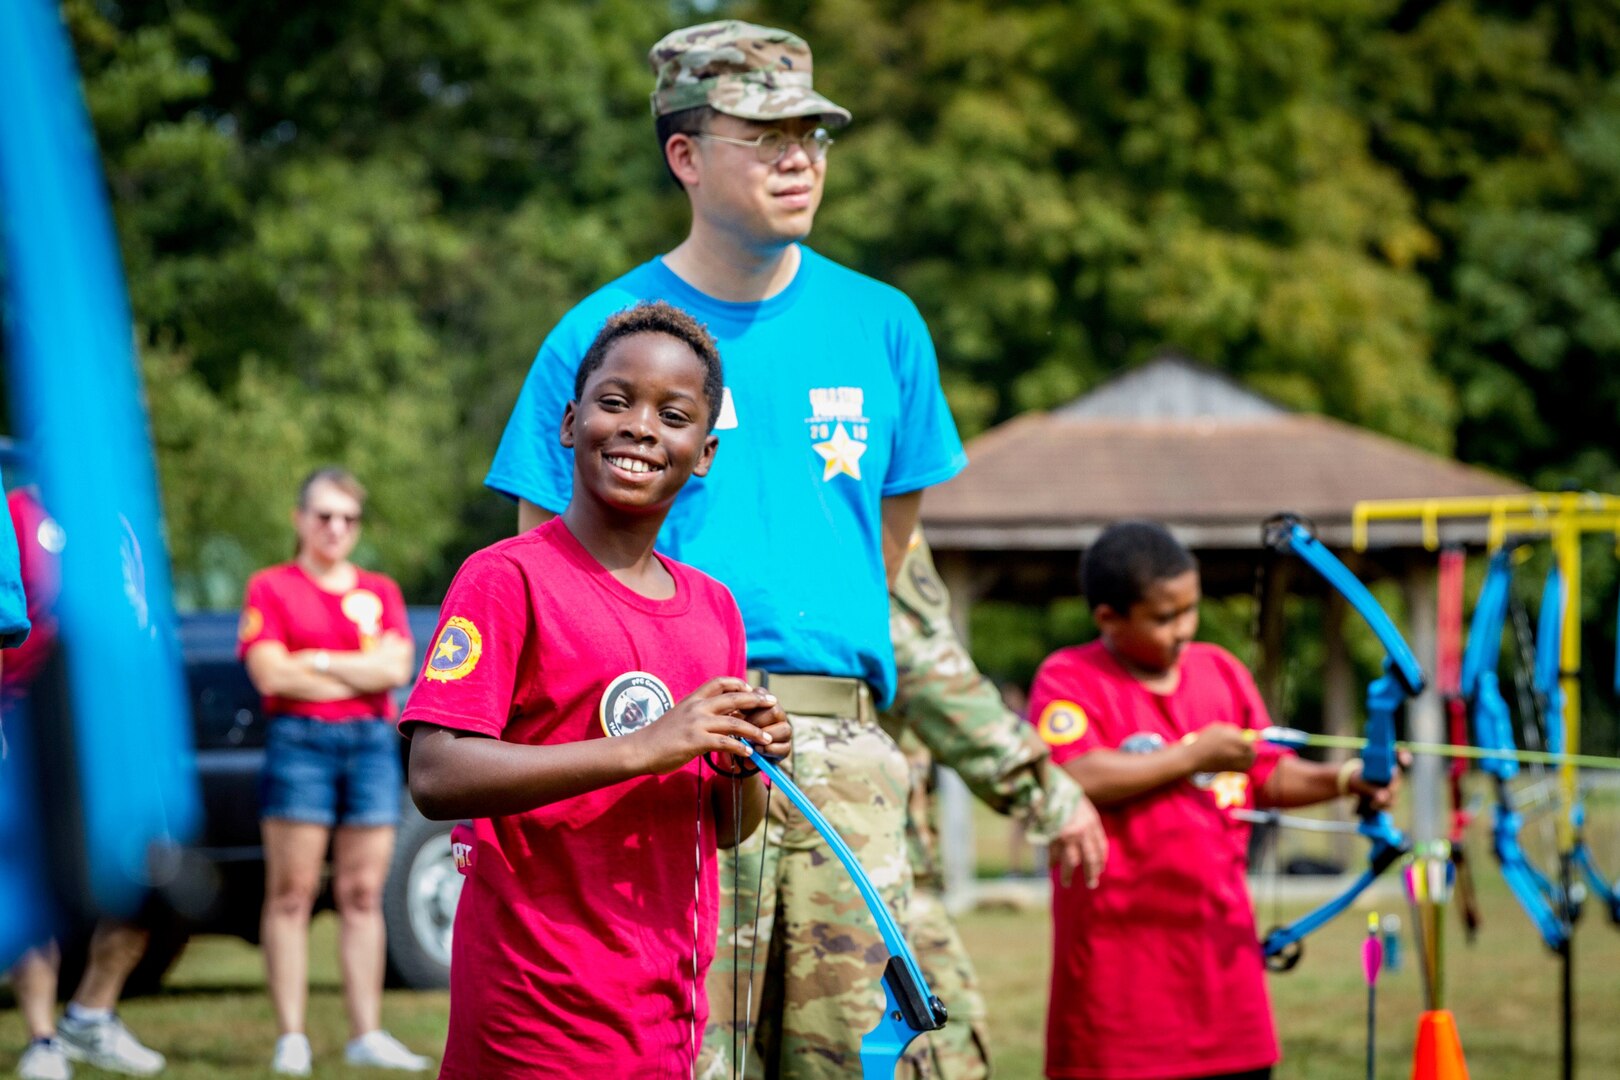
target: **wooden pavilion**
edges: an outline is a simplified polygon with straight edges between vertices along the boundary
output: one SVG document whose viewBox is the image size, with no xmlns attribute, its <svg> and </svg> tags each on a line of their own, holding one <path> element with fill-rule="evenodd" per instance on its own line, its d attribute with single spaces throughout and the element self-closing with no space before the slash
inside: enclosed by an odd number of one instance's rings
<svg viewBox="0 0 1620 1080">
<path fill-rule="evenodd" d="M 1202 364 L 1171 354 L 1121 374 L 1061 408 L 1018 416 L 969 442 L 970 466 L 955 479 L 927 492 L 921 518 L 963 626 L 971 603 L 987 597 L 1040 603 L 1079 593 L 1079 557 L 1106 525 L 1130 517 L 1160 521 L 1200 556 L 1205 594 L 1218 596 L 1255 591 L 1263 593 L 1258 680 L 1274 712 L 1281 693 L 1283 605 L 1271 601 L 1287 591 L 1326 596 L 1322 728 L 1332 733 L 1352 733 L 1360 696 L 1339 631 L 1347 605 L 1290 561 L 1266 558 L 1261 538 L 1262 521 L 1280 510 L 1298 513 L 1314 522 L 1318 536 L 1366 580 L 1396 577 L 1404 595 L 1404 611 L 1396 614 L 1421 662 L 1433 669 L 1437 555 L 1423 547 L 1417 527 L 1379 527 L 1366 554 L 1350 551 L 1352 509 L 1360 500 L 1518 494 L 1529 490 L 1515 482 L 1335 419 L 1289 410 Z M 1414 735 L 1440 735 L 1442 710 L 1432 691 L 1413 704 L 1407 718 Z M 1448 529 L 1448 541 L 1484 545 L 1484 523 Z M 1434 835 L 1438 822 L 1415 821 L 1418 836 Z"/>
</svg>

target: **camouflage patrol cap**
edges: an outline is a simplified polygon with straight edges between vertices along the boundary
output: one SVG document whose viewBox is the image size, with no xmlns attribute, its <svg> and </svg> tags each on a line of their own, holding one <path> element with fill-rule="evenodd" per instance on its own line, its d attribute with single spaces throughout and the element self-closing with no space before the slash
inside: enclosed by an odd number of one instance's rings
<svg viewBox="0 0 1620 1080">
<path fill-rule="evenodd" d="M 669 33 L 650 49 L 648 61 L 657 78 L 651 101 L 654 117 L 705 105 L 725 114 L 748 120 L 765 121 L 804 116 L 822 116 L 829 126 L 840 126 L 850 121 L 851 113 L 812 90 L 812 56 L 806 41 L 787 31 L 726 19 L 685 28 Z"/>
</svg>

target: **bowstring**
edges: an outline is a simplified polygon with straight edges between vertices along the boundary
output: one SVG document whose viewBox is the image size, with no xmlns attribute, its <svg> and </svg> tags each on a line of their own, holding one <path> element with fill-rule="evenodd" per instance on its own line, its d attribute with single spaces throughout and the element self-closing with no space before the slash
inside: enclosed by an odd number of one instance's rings
<svg viewBox="0 0 1620 1080">
<path fill-rule="evenodd" d="M 690 1014 L 689 1025 L 689 1043 L 693 1062 L 692 1071 L 695 1080 L 699 1057 L 699 1047 L 696 1027 L 698 975 L 699 971 L 698 954 L 700 939 L 700 925 L 703 865 L 703 826 L 705 815 L 705 805 L 702 760 L 700 756 L 697 772 L 695 820 L 696 824 L 692 954 L 692 978 L 689 997 Z"/>
<path fill-rule="evenodd" d="M 741 860 L 734 854 L 732 861 L 732 963 L 733 977 L 731 999 L 731 1061 L 734 1080 L 745 1076 L 748 1048 L 752 1033 L 752 994 L 759 933 L 758 927 L 762 896 L 764 867 L 769 847 L 769 817 L 773 788 L 767 784 L 765 806 L 760 827 L 763 831 L 755 891 L 756 902 L 750 943 L 745 996 L 738 993 L 737 976 L 740 966 L 741 896 Z M 717 775 L 730 781 L 731 789 L 733 830 L 740 824 L 743 810 L 743 786 L 748 774 L 728 773 L 718 768 L 710 760 L 709 766 Z M 696 930 L 694 930 L 694 972 L 696 968 Z M 733 847 L 734 853 L 740 846 L 740 842 Z M 739 1003 L 744 1007 L 739 1017 Z"/>
<path fill-rule="evenodd" d="M 1260 829 L 1257 844 L 1260 863 L 1265 880 L 1270 926 L 1282 926 L 1280 887 L 1280 822 L 1274 814 L 1266 820 L 1250 827 Z M 1279 555 L 1267 545 L 1262 556 L 1256 561 L 1253 582 L 1253 592 L 1251 637 L 1258 649 L 1263 651 L 1266 607 L 1268 599 L 1274 599 L 1265 587 L 1269 572 Z M 1276 803 L 1282 802 L 1281 781 L 1280 777 Z M 1279 686 L 1279 706 L 1285 698 L 1283 688 Z"/>
<path fill-rule="evenodd" d="M 1548 721 L 1546 697 L 1533 685 L 1530 674 L 1534 666 L 1534 636 L 1527 607 L 1519 596 L 1513 595 L 1510 600 L 1513 638 L 1518 658 L 1513 674 L 1520 715 L 1520 736 L 1525 749 L 1543 751 L 1548 744 L 1546 733 Z M 1524 766 L 1534 778 L 1530 788 L 1537 793 L 1537 802 L 1554 803 L 1552 811 L 1536 810 L 1537 826 L 1544 850 L 1557 850 L 1557 815 L 1571 812 L 1571 808 L 1562 806 L 1562 796 L 1551 787 L 1551 775 L 1543 762 L 1530 762 Z M 1572 922 L 1569 896 L 1559 896 L 1559 919 Z M 1548 877 L 1552 881 L 1560 880 L 1555 869 Z"/>
</svg>

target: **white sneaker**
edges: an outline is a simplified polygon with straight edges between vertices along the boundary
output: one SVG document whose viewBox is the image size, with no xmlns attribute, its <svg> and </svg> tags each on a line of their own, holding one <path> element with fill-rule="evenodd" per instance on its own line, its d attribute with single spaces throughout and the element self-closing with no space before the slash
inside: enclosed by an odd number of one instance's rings
<svg viewBox="0 0 1620 1080">
<path fill-rule="evenodd" d="M 378 1029 L 348 1042 L 345 1051 L 345 1060 L 349 1065 L 405 1071 L 424 1071 L 430 1068 L 432 1063 L 429 1058 L 412 1052 L 386 1031 Z"/>
<path fill-rule="evenodd" d="M 273 1073 L 280 1075 L 309 1076 L 311 1072 L 312 1060 L 312 1053 L 306 1034 L 285 1034 L 278 1038 L 275 1046 L 271 1068 Z"/>
<path fill-rule="evenodd" d="M 34 1041 L 28 1047 L 17 1064 L 16 1074 L 24 1080 L 71 1080 L 73 1073 L 72 1065 L 60 1044 L 54 1039 L 47 1038 Z"/>
<path fill-rule="evenodd" d="M 68 1058 L 74 1061 L 82 1061 L 104 1070 L 139 1076 L 155 1075 L 163 1070 L 167 1061 L 163 1055 L 143 1045 L 115 1014 L 90 1020 L 81 1020 L 65 1015 L 58 1021 L 57 1040 Z"/>
</svg>

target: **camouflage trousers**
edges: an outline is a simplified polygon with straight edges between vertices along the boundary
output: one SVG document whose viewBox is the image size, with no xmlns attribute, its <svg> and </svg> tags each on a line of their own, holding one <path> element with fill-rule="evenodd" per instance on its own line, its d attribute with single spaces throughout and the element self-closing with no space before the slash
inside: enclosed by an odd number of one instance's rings
<svg viewBox="0 0 1620 1080">
<path fill-rule="evenodd" d="M 944 1028 L 927 1034 L 915 1046 L 926 1043 L 933 1076 L 941 1080 L 984 1080 L 992 1074 L 985 1029 L 986 1011 L 976 972 L 939 891 L 920 885 L 913 890 L 907 921 L 908 937 L 930 989 L 948 1005 L 949 1021 Z"/>
<path fill-rule="evenodd" d="M 875 1026 L 886 1002 L 880 982 L 885 945 L 855 885 L 817 831 L 783 797 L 774 796 L 766 825 L 734 852 L 721 852 L 719 867 L 721 891 L 720 934 L 707 985 L 710 1009 L 697 1075 L 705 1080 L 743 1076 L 757 1080 L 841 1080 L 860 1075 L 859 1038 Z M 911 874 L 904 834 L 908 780 L 906 761 L 892 740 L 871 720 L 792 715 L 795 750 L 788 763 L 795 780 L 852 849 L 903 927 L 910 908 Z M 934 1077 L 920 1039 L 897 1071 L 897 1077 Z"/>
</svg>

